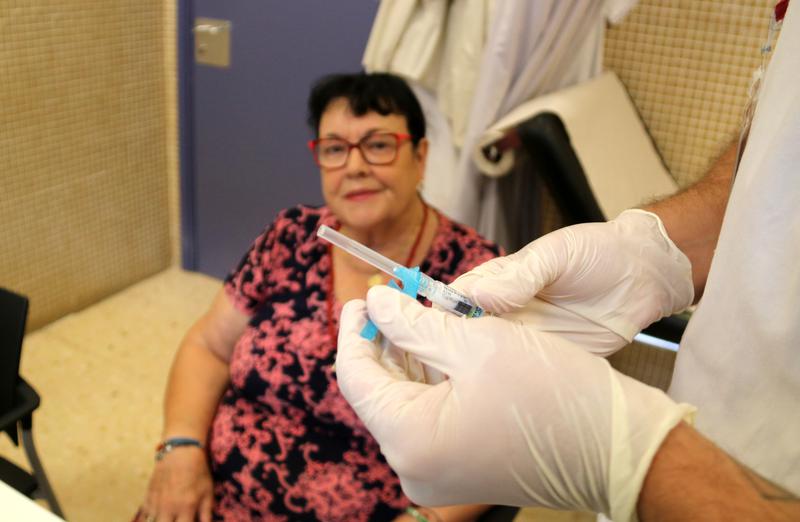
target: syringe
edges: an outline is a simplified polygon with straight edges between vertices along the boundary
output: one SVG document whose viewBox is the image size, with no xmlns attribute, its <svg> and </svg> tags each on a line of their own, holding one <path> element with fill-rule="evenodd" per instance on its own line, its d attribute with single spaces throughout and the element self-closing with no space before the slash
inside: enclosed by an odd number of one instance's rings
<svg viewBox="0 0 800 522">
<path fill-rule="evenodd" d="M 418 293 L 427 298 L 433 303 L 459 316 L 474 317 L 481 317 L 484 313 L 484 309 L 471 302 L 468 298 L 444 284 L 419 271 L 415 272 L 325 225 L 321 225 L 316 233 L 319 237 L 341 248 L 345 251 L 391 276 L 404 280 L 412 274 L 418 278 Z"/>
</svg>

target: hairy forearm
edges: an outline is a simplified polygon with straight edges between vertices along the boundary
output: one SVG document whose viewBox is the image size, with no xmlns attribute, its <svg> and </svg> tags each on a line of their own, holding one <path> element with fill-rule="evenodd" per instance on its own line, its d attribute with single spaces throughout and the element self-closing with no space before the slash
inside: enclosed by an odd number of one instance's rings
<svg viewBox="0 0 800 522">
<path fill-rule="evenodd" d="M 170 375 L 165 398 L 163 436 L 189 436 L 197 438 L 204 443 L 221 395 L 227 386 L 229 375 L 227 363 L 220 359 L 195 339 L 190 331 L 177 353 Z"/>
<path fill-rule="evenodd" d="M 696 301 L 702 296 L 721 226 L 729 195 L 736 155 L 736 145 L 732 144 L 714 164 L 706 176 L 697 183 L 669 198 L 646 206 L 645 209 L 655 213 L 660 217 L 670 237 L 691 262 Z"/>
<path fill-rule="evenodd" d="M 765 480 L 737 462 L 687 424 L 681 423 L 673 429 L 662 444 L 651 465 L 641 491 L 638 503 L 639 518 L 644 522 L 673 522 L 690 520 L 719 521 L 757 521 L 772 522 L 800 520 L 800 498 Z"/>
</svg>

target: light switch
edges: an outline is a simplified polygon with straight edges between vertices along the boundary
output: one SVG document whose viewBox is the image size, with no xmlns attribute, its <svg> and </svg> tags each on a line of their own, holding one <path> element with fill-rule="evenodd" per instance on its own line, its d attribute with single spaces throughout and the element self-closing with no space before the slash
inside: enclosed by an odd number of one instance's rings
<svg viewBox="0 0 800 522">
<path fill-rule="evenodd" d="M 194 31 L 195 51 L 195 63 L 224 68 L 230 67 L 230 51 L 231 21 L 199 17 L 195 19 Z"/>
</svg>

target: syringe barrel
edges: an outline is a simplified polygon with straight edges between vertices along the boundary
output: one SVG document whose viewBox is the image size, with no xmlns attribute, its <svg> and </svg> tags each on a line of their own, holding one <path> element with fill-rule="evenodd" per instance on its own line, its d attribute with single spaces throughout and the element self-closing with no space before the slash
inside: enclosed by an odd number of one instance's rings
<svg viewBox="0 0 800 522">
<path fill-rule="evenodd" d="M 471 318 L 476 317 L 480 317 L 484 314 L 484 310 L 472 302 L 466 297 L 443 283 L 432 278 L 420 272 L 418 293 L 426 297 L 433 303 L 441 306 L 451 312 L 461 316 L 465 316 Z"/>
<path fill-rule="evenodd" d="M 404 267 L 398 263 L 367 247 L 356 241 L 325 225 L 321 225 L 317 231 L 317 235 L 321 238 L 341 248 L 352 255 L 366 262 L 390 275 L 394 275 L 394 271 Z"/>
<path fill-rule="evenodd" d="M 426 297 L 432 302 L 441 306 L 447 310 L 460 316 L 473 317 L 479 317 L 484 314 L 484 310 L 472 302 L 466 297 L 439 281 L 433 279 L 419 271 L 418 267 L 414 270 L 409 269 L 332 229 L 325 225 L 321 225 L 317 232 L 318 236 L 326 240 L 379 269 L 404 281 L 406 277 L 412 278 L 419 281 L 417 292 Z"/>
</svg>

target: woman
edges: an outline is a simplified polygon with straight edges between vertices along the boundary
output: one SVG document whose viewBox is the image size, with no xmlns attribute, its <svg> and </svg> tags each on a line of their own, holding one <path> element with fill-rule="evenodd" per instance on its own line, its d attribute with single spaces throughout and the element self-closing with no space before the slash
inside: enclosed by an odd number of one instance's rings
<svg viewBox="0 0 800 522">
<path fill-rule="evenodd" d="M 382 456 L 378 446 L 338 391 L 334 370 L 338 318 L 343 302 L 364 297 L 369 286 L 381 278 L 374 268 L 316 238 L 315 231 L 323 223 L 405 265 L 417 266 L 433 277 L 446 282 L 499 254 L 497 247 L 427 206 L 416 192 L 423 176 L 428 145 L 422 111 L 412 92 L 401 79 L 384 73 L 327 76 L 314 86 L 309 101 L 309 122 L 318 137 L 309 144 L 320 169 L 325 208 L 300 206 L 283 211 L 257 240 L 227 280 L 206 314 L 189 331 L 177 353 L 167 386 L 163 436 L 142 514 L 145 520 L 212 520 L 238 521 L 249 520 L 471 520 L 483 509 L 480 505 L 430 509 L 412 507 Z"/>
</svg>

